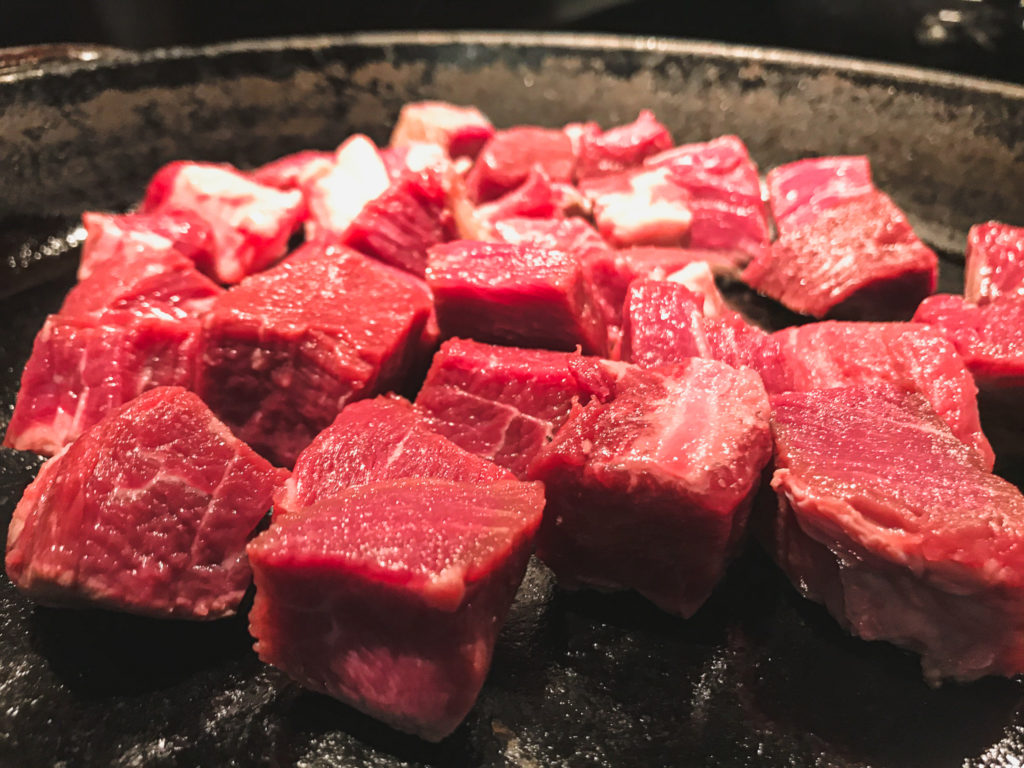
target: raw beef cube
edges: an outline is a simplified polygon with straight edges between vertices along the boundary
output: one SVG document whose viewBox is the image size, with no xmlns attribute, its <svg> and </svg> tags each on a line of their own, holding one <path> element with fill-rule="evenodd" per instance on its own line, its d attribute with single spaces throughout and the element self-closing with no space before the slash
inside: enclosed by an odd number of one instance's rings
<svg viewBox="0 0 1024 768">
<path fill-rule="evenodd" d="M 707 299 L 683 284 L 673 281 L 638 280 L 630 285 L 624 309 L 622 339 L 620 355 L 622 360 L 646 367 L 682 362 L 695 357 L 718 360 L 737 368 L 747 367 L 755 369 L 761 375 L 771 375 L 779 364 L 775 345 L 767 333 L 746 323 L 738 314 L 729 310 L 710 316 L 706 313 Z"/>
<path fill-rule="evenodd" d="M 400 147 L 413 142 L 428 142 L 441 145 L 452 158 L 463 156 L 475 157 L 484 145 L 494 134 L 494 128 L 486 116 L 475 107 L 464 107 L 436 101 L 408 102 L 401 109 L 389 142 L 391 147 Z"/>
<path fill-rule="evenodd" d="M 671 133 L 658 121 L 650 110 L 641 110 L 635 122 L 603 131 L 582 130 L 579 139 L 576 174 L 579 180 L 617 173 L 641 165 L 645 158 L 671 148 L 673 144 Z"/>
<path fill-rule="evenodd" d="M 569 138 L 574 156 L 578 159 L 581 153 L 584 140 L 592 141 L 601 136 L 603 132 L 599 124 L 593 121 L 581 123 L 568 123 L 562 129 L 564 134 Z"/>
<path fill-rule="evenodd" d="M 642 245 L 678 246 L 687 244 L 693 219 L 689 193 L 674 182 L 670 170 L 666 168 L 634 170 L 580 182 L 580 190 L 591 203 L 595 222 L 600 233 L 610 244 L 618 247 Z"/>
<path fill-rule="evenodd" d="M 415 478 L 356 487 L 293 513 L 276 516 L 272 525 L 247 547 L 256 583 L 256 597 L 248 620 L 260 659 L 278 667 L 307 688 L 329 694 L 394 727 L 436 742 L 452 732 L 471 709 L 487 674 L 497 636 L 525 570 L 544 503 L 542 484 L 509 480 L 486 484 Z"/>
<path fill-rule="evenodd" d="M 760 257 L 751 262 L 741 276 L 745 283 L 794 311 L 820 318 L 828 315 L 836 318 L 890 320 L 908 319 L 921 300 L 933 292 L 937 281 L 937 256 L 917 238 L 903 214 L 885 194 L 875 191 L 837 204 L 797 223 L 791 218 L 786 226 L 780 225 L 780 238 Z"/>
<path fill-rule="evenodd" d="M 303 150 L 277 159 L 261 166 L 250 172 L 250 178 L 255 182 L 281 190 L 301 190 L 316 178 L 330 170 L 334 164 L 334 153 L 329 151 Z"/>
<path fill-rule="evenodd" d="M 150 254 L 145 258 L 121 261 L 114 260 L 105 264 L 103 269 L 82 280 L 67 294 L 60 310 L 61 315 L 81 315 L 110 310 L 175 318 L 199 317 L 209 309 L 215 297 L 223 292 L 222 288 L 200 273 L 189 259 L 174 250 Z"/>
<path fill-rule="evenodd" d="M 635 589 L 664 610 L 690 617 L 706 599 L 721 576 L 741 534 L 764 467 L 771 455 L 768 398 L 757 374 L 751 370 L 738 370 L 719 362 L 694 358 L 674 367 L 656 369 L 636 377 L 607 404 L 594 400 L 574 412 L 534 462 L 530 477 L 545 482 L 547 505 L 536 551 L 566 586 L 592 586 L 603 589 Z"/>
<path fill-rule="evenodd" d="M 431 248 L 426 279 L 434 297 L 439 326 L 445 336 L 472 337 L 482 341 L 565 350 L 581 346 L 585 353 L 604 354 L 607 342 L 604 323 L 585 280 L 580 259 L 573 254 L 499 243 L 459 241 Z"/>
<path fill-rule="evenodd" d="M 550 179 L 557 182 L 572 182 L 575 168 L 575 158 L 570 140 L 562 131 L 531 126 L 521 126 L 497 132 L 483 147 L 466 178 L 467 190 L 471 199 L 476 203 L 486 202 L 496 198 L 520 185 L 527 177 L 534 166 L 539 165 Z"/>
<path fill-rule="evenodd" d="M 305 214 L 306 207 L 301 193 L 295 190 L 283 191 L 257 183 L 230 165 L 180 161 L 165 165 L 151 180 L 141 207 L 141 213 L 189 213 L 201 219 L 210 230 L 213 247 L 210 252 L 198 254 L 195 261 L 199 268 L 222 283 L 233 283 L 272 264 L 285 253 L 289 239 Z"/>
<path fill-rule="evenodd" d="M 521 185 L 491 202 L 476 207 L 476 216 L 482 222 L 489 225 L 491 230 L 496 222 L 513 217 L 528 217 L 548 219 L 565 215 L 559 206 L 561 201 L 549 178 L 540 166 L 535 166 Z"/>
<path fill-rule="evenodd" d="M 780 232 L 799 226 L 818 217 L 823 211 L 875 191 L 868 159 L 864 156 L 833 156 L 801 160 L 778 167 L 767 174 L 766 181 L 772 213 Z"/>
<path fill-rule="evenodd" d="M 416 398 L 416 406 L 430 417 L 434 429 L 471 453 L 486 458 L 524 478 L 535 455 L 553 436 L 566 419 L 574 403 L 586 403 L 592 398 L 606 400 L 613 396 L 622 366 L 577 354 L 494 346 L 464 339 L 453 339 L 443 343 Z"/>
<path fill-rule="evenodd" d="M 87 212 L 81 215 L 86 234 L 77 276 L 79 280 L 85 280 L 97 272 L 101 272 L 125 262 L 148 261 L 183 256 L 198 264 L 208 262 L 212 257 L 214 246 L 211 230 L 196 216 L 186 213 L 128 214 L 111 214 Z"/>
<path fill-rule="evenodd" d="M 290 466 L 304 447 L 337 416 L 346 403 L 399 385 L 418 352 L 431 307 L 430 294 L 419 281 L 348 249 L 313 242 L 304 246 L 273 269 L 249 278 L 219 297 L 204 320 L 203 343 L 197 378 L 197 392 L 240 438 L 277 463 Z"/>
<path fill-rule="evenodd" d="M 649 168 L 669 168 L 674 183 L 688 192 L 690 197 L 689 206 L 693 219 L 689 234 L 689 243 L 692 248 L 732 251 L 741 262 L 760 256 L 768 247 L 770 242 L 767 209 L 762 199 L 759 172 L 744 143 L 737 136 L 724 136 L 709 142 L 683 145 L 649 158 L 644 163 Z"/>
<path fill-rule="evenodd" d="M 913 318 L 915 322 L 928 324 L 940 330 L 954 345 L 978 384 L 982 389 L 996 389 L 1024 387 L 1024 297 L 1009 297 L 979 306 L 970 304 L 958 296 L 942 294 L 930 297 L 922 303 Z"/>
<path fill-rule="evenodd" d="M 777 452 L 772 486 L 778 494 L 779 504 L 771 550 L 794 584 L 806 597 L 823 603 L 845 628 L 866 640 L 886 640 L 919 653 L 924 674 L 931 681 L 947 678 L 966 681 L 990 674 L 1013 675 L 1024 671 L 1024 498 L 1016 487 L 987 471 L 976 452 L 962 443 L 921 396 L 881 384 L 778 395 L 773 398 L 772 428 Z"/>
<path fill-rule="evenodd" d="M 287 513 L 305 507 L 355 486 L 410 477 L 423 477 L 485 484 L 514 477 L 510 472 L 461 448 L 432 429 L 427 417 L 405 400 L 392 396 L 360 401 L 348 405 L 328 428 L 319 434 L 299 456 L 289 479 L 275 496 L 275 514 Z"/>
<path fill-rule="evenodd" d="M 994 461 L 993 451 L 981 429 L 977 400 L 977 388 L 961 357 L 940 330 L 910 323 L 823 322 L 788 328 L 773 334 L 780 365 L 775 376 L 764 374 L 765 386 L 771 394 L 787 391 L 804 391 L 858 385 L 880 380 L 924 396 L 957 437 L 977 451 L 985 468 L 991 469 Z"/>
<path fill-rule="evenodd" d="M 445 210 L 446 194 L 442 181 L 436 174 L 425 171 L 421 173 L 406 173 L 379 196 L 366 204 L 336 241 L 377 259 L 421 277 L 425 274 L 428 248 L 446 240 L 443 219 Z"/>
<path fill-rule="evenodd" d="M 547 250 L 557 250 L 584 255 L 588 250 L 596 249 L 607 250 L 608 246 L 595 229 L 586 220 L 579 218 L 553 218 L 543 219 L 523 217 L 508 217 L 494 223 L 494 232 L 497 239 L 511 244 L 526 245 Z"/>
<path fill-rule="evenodd" d="M 594 249 L 586 254 L 585 265 L 588 279 L 592 284 L 605 315 L 606 323 L 614 329 L 622 324 L 623 306 L 629 285 L 636 279 L 644 278 L 663 280 L 693 263 L 707 262 L 714 265 L 714 269 L 725 272 L 733 262 L 732 258 L 722 259 L 722 253 L 679 248 L 635 247 L 615 250 L 607 249 L 602 250 Z"/>
<path fill-rule="evenodd" d="M 147 390 L 161 386 L 193 387 L 200 336 L 200 323 L 192 318 L 173 318 L 158 314 L 140 315 L 122 311 L 110 311 L 106 313 L 73 317 L 58 315 L 50 316 L 36 337 L 31 355 L 22 374 L 21 385 L 4 444 L 15 449 L 53 455 L 113 410 Z"/>
<path fill-rule="evenodd" d="M 232 435 L 195 395 L 178 387 L 161 387 L 147 392 L 109 414 L 44 465 L 15 510 L 8 533 L 6 571 L 15 585 L 39 603 L 58 606 L 94 606 L 159 617 L 207 620 L 235 614 L 252 577 L 245 555 L 246 540 L 269 509 L 274 485 L 284 479 L 282 470 L 277 470 Z"/>
<path fill-rule="evenodd" d="M 1015 227 L 993 221 L 973 226 L 969 231 L 966 255 L 965 287 L 964 294 L 968 301 L 975 303 L 984 303 L 1005 296 L 1024 296 L 1024 227 Z"/>
<path fill-rule="evenodd" d="M 387 169 L 375 144 L 368 137 L 357 133 L 341 144 L 336 151 L 333 168 L 311 180 L 304 189 L 310 212 L 305 231 L 307 240 L 332 240 L 343 234 L 367 204 L 385 192 L 391 184 Z"/>
</svg>

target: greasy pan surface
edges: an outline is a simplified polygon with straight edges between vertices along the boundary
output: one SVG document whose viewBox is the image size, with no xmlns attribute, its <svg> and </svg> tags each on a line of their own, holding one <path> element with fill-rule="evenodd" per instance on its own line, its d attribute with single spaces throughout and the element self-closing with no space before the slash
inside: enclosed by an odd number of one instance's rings
<svg viewBox="0 0 1024 768">
<path fill-rule="evenodd" d="M 932 691 L 921 680 L 916 658 L 888 646 L 851 639 L 818 607 L 800 599 L 764 556 L 750 546 L 708 604 L 688 622 L 666 616 L 634 596 L 561 593 L 541 565 L 533 565 L 498 644 L 493 669 L 476 708 L 454 735 L 436 746 L 393 732 L 334 701 L 302 690 L 256 659 L 242 618 L 203 625 L 153 621 L 95 611 L 63 611 L 34 607 L 0 576 L 0 766 L 159 765 L 815 766 L 824 765 L 916 766 L 1017 765 L 1024 756 L 1024 688 L 1019 680 L 989 680 Z M 156 166 L 175 158 L 225 160 L 249 166 L 304 147 L 330 148 L 354 130 L 384 141 L 403 101 L 434 97 L 479 106 L 500 126 L 526 122 L 554 125 L 587 118 L 614 125 L 650 106 L 681 142 L 732 132 L 744 137 L 762 168 L 812 154 L 868 153 L 879 184 L 906 208 L 926 241 L 945 252 L 942 288 L 960 290 L 957 257 L 969 224 L 993 217 L 1024 225 L 1024 89 L 854 61 L 700 44 L 597 37 L 478 35 L 371 35 L 121 55 L 107 62 L 43 66 L 33 73 L 0 75 L 0 298 L 0 428 L 5 427 L 34 334 L 69 286 L 77 255 L 65 237 L 83 208 L 123 208 L 133 203 Z M 0 451 L 0 532 L 39 461 Z M 1005 438 L 998 470 L 1020 484 L 1020 437 Z M 738 293 L 755 313 L 777 325 L 793 318 Z"/>
</svg>

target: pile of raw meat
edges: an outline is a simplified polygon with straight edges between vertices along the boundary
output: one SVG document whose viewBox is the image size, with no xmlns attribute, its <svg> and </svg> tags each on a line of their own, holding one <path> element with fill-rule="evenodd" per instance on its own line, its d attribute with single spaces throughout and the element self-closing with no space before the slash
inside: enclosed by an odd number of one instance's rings
<svg viewBox="0 0 1024 768">
<path fill-rule="evenodd" d="M 593 123 L 496 130 L 479 110 L 431 102 L 405 106 L 386 149 L 357 134 L 333 152 L 303 151 L 254 170 L 184 160 L 159 169 L 133 214 L 88 213 L 78 283 L 37 335 L 4 444 L 50 456 L 16 509 L 8 534 L 6 570 L 19 589 L 46 605 L 97 606 L 161 617 L 212 619 L 235 613 L 253 580 L 256 593 L 248 621 L 260 657 L 300 682 L 425 739 L 443 739 L 469 712 L 487 674 L 497 635 L 534 551 L 567 588 L 633 589 L 664 610 L 688 618 L 705 602 L 750 527 L 799 589 L 861 638 L 888 640 L 918 653 L 929 681 L 1024 673 L 1024 496 L 992 472 L 994 455 L 980 425 L 976 387 L 1024 390 L 1024 229 L 988 222 L 970 231 L 965 296 L 935 296 L 938 262 L 891 199 L 874 186 L 866 157 L 806 158 L 761 175 L 739 138 L 679 146 L 650 112 L 608 131 Z M 715 279 L 739 281 L 814 321 L 770 334 L 728 306 Z"/>
</svg>

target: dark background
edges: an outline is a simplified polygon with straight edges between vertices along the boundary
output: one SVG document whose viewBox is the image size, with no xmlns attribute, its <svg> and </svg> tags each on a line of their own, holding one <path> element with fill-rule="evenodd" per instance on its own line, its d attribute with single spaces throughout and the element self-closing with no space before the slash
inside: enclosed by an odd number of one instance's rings
<svg viewBox="0 0 1024 768">
<path fill-rule="evenodd" d="M 499 2 L 492 0 L 373 0 L 322 2 L 295 0 L 286 3 L 252 2 L 223 3 L 207 0 L 4 0 L 0 28 L 0 46 L 58 42 L 96 42 L 134 48 L 289 35 L 389 29 L 530 29 L 595 31 L 695 38 L 839 53 L 868 58 L 917 64 L 1024 83 L 1024 3 L 1020 0 L 710 0 L 700 2 L 644 0 L 518 0 Z"/>
</svg>

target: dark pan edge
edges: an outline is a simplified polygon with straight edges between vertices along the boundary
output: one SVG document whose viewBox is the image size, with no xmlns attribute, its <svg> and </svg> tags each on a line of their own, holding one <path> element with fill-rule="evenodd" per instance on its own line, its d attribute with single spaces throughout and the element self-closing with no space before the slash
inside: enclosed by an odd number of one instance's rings
<svg viewBox="0 0 1024 768">
<path fill-rule="evenodd" d="M 1002 81 L 962 75 L 946 71 L 827 54 L 809 53 L 785 49 L 709 42 L 691 39 L 583 33 L 462 31 L 430 32 L 401 31 L 397 32 L 365 32 L 340 35 L 302 36 L 236 41 L 205 46 L 158 48 L 140 52 L 118 52 L 92 61 L 46 62 L 28 71 L 0 76 L 0 84 L 127 64 L 135 64 L 152 61 L 215 57 L 241 53 L 253 53 L 291 49 L 313 49 L 347 45 L 380 46 L 412 44 L 434 46 L 450 44 L 525 47 L 533 48 L 554 47 L 583 50 L 595 49 L 650 52 L 777 64 L 783 66 L 842 71 L 892 81 L 989 94 L 1024 102 L 1024 86 Z"/>
</svg>

